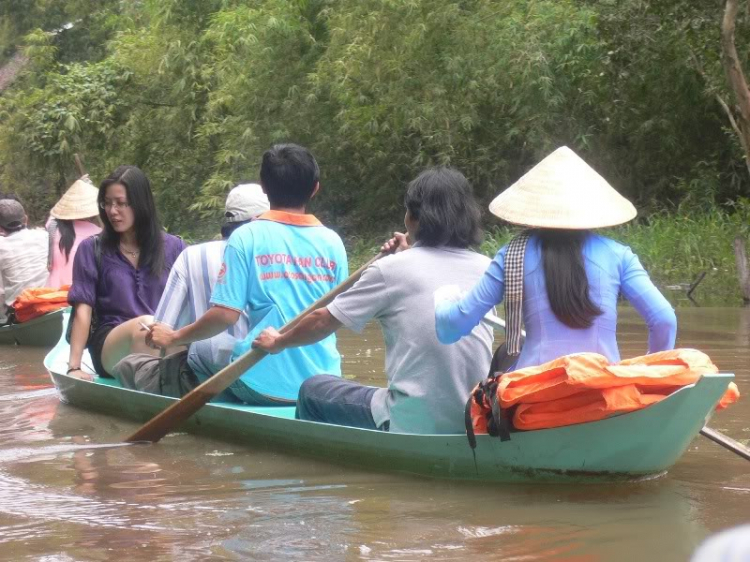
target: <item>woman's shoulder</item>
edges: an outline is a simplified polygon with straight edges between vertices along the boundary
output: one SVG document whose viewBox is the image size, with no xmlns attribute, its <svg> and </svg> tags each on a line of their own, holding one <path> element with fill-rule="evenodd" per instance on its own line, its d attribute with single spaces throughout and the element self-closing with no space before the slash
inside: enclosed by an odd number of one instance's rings
<svg viewBox="0 0 750 562">
<path fill-rule="evenodd" d="M 588 238 L 584 247 L 584 254 L 587 260 L 608 271 L 617 271 L 621 272 L 622 268 L 626 268 L 638 261 L 636 256 L 633 252 L 630 247 L 614 240 L 596 233 L 592 233 Z"/>
<path fill-rule="evenodd" d="M 607 253 L 617 257 L 622 257 L 631 252 L 629 247 L 615 240 L 597 233 L 591 233 L 587 238 L 584 248 L 584 251 L 591 251 L 599 253 Z"/>
<path fill-rule="evenodd" d="M 78 248 L 78 252 L 83 252 L 84 254 L 89 252 L 93 255 L 96 240 L 95 240 L 99 233 L 91 235 L 84 238 L 80 243 Z"/>
<path fill-rule="evenodd" d="M 81 241 L 77 248 L 74 260 L 81 263 L 86 264 L 87 267 L 93 265 L 95 261 L 95 255 L 96 251 L 95 248 L 97 235 L 92 235 L 85 238 Z M 100 251 L 103 255 L 105 253 L 102 247 L 100 245 Z"/>
<path fill-rule="evenodd" d="M 184 240 L 180 237 L 176 235 L 171 234 L 164 232 L 163 237 L 166 249 L 175 249 L 179 248 L 179 252 L 186 247 Z"/>
<path fill-rule="evenodd" d="M 164 245 L 165 253 L 168 263 L 174 263 L 181 252 L 187 247 L 184 241 L 180 237 L 164 232 Z"/>
</svg>

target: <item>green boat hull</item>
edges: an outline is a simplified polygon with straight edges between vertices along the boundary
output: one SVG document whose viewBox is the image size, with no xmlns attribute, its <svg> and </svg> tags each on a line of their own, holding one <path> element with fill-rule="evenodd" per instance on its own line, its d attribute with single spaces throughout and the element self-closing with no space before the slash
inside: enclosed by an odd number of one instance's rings
<svg viewBox="0 0 750 562">
<path fill-rule="evenodd" d="M 639 411 L 600 421 L 553 429 L 513 433 L 510 441 L 504 442 L 487 435 L 478 435 L 475 457 L 464 435 L 423 435 L 390 433 L 295 420 L 293 407 L 265 408 L 219 403 L 212 403 L 204 407 L 180 429 L 221 439 L 279 449 L 296 454 L 312 455 L 333 461 L 374 469 L 403 472 L 431 477 L 487 481 L 507 481 L 577 479 L 581 480 L 633 478 L 663 473 L 677 461 L 710 417 L 733 375 L 717 374 L 702 377 L 696 384 L 685 387 L 659 403 Z M 114 380 L 98 378 L 94 383 L 64 375 L 68 349 L 63 341 L 48 354 L 44 362 L 63 401 L 77 407 L 144 422 L 171 404 L 175 399 L 121 388 Z"/>
<path fill-rule="evenodd" d="M 66 308 L 43 315 L 24 323 L 0 327 L 0 345 L 21 345 L 28 346 L 47 347 L 51 348 L 57 344 L 61 337 L 62 332 L 63 316 L 70 310 Z"/>
</svg>

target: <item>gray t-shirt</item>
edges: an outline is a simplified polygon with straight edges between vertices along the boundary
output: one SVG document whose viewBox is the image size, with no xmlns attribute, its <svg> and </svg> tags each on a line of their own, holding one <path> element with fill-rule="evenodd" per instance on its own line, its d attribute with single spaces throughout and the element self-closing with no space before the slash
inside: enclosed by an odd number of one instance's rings
<svg viewBox="0 0 750 562">
<path fill-rule="evenodd" d="M 490 259 L 472 251 L 445 247 L 436 248 L 417 246 L 398 254 L 380 259 L 366 270 L 359 281 L 349 290 L 336 298 L 327 308 L 334 317 L 353 331 L 360 332 L 368 321 L 374 318 L 381 324 L 386 348 L 387 389 L 378 389 L 370 403 L 374 420 L 378 426 L 390 419 L 390 431 L 426 434 L 464 433 L 464 407 L 472 388 L 488 374 L 491 359 L 493 336 L 491 329 L 480 323 L 468 336 L 451 345 L 442 345 L 436 337 L 433 291 L 444 285 L 457 285 L 463 290 L 469 290 L 476 284 L 490 263 Z"/>
</svg>

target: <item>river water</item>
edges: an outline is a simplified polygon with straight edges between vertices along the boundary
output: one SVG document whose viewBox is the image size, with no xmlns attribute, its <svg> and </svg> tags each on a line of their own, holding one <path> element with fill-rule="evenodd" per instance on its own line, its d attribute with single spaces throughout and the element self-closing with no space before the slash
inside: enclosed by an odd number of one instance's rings
<svg viewBox="0 0 750 562">
<path fill-rule="evenodd" d="M 43 350 L 0 346 L 0 560 L 58 561 L 101 560 L 415 560 L 427 557 L 437 560 L 520 560 L 608 561 L 627 560 L 686 561 L 697 544 L 712 532 L 750 521 L 750 463 L 699 436 L 668 475 L 647 481 L 611 484 L 548 484 L 482 485 L 421 479 L 398 474 L 378 473 L 181 434 L 171 435 L 156 446 L 96 447 L 117 442 L 136 428 L 135 424 L 61 405 L 42 366 Z M 750 393 L 750 309 L 722 308 L 679 308 L 679 346 L 703 349 L 724 371 L 736 373 L 741 392 Z M 368 384 L 382 384 L 383 346 L 378 327 L 370 325 L 363 335 L 342 332 L 340 339 L 346 374 Z M 746 444 L 750 438 L 750 410 L 745 399 L 713 418 L 711 426 Z M 631 309 L 622 310 L 619 337 L 623 357 L 644 353 L 646 330 Z"/>
</svg>

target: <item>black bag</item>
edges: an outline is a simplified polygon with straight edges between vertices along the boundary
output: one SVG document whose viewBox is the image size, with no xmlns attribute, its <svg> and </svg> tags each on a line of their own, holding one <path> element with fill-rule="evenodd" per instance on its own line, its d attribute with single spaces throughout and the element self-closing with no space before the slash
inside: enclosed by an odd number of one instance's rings
<svg viewBox="0 0 750 562">
<path fill-rule="evenodd" d="M 465 427 L 468 440 L 472 450 L 476 448 L 476 440 L 474 428 L 474 421 L 472 415 L 472 406 L 476 405 L 484 413 L 488 435 L 500 437 L 501 441 L 511 440 L 510 434 L 513 429 L 512 419 L 516 406 L 506 409 L 501 408 L 497 398 L 497 388 L 500 377 L 515 367 L 518 357 L 509 355 L 507 342 L 503 342 L 494 353 L 487 378 L 481 382 L 473 389 L 465 406 Z M 521 336 L 520 346 L 525 343 L 525 337 Z"/>
<path fill-rule="evenodd" d="M 97 276 L 97 282 L 100 274 L 102 257 L 101 240 L 101 235 L 94 235 L 94 251 Z M 92 314 L 89 332 L 84 348 L 88 347 L 90 341 L 93 334 L 96 330 L 98 326 L 98 321 L 95 306 L 92 310 Z M 70 344 L 72 329 L 75 317 L 76 305 L 73 305 L 73 309 L 69 319 L 65 335 L 66 342 Z"/>
</svg>

